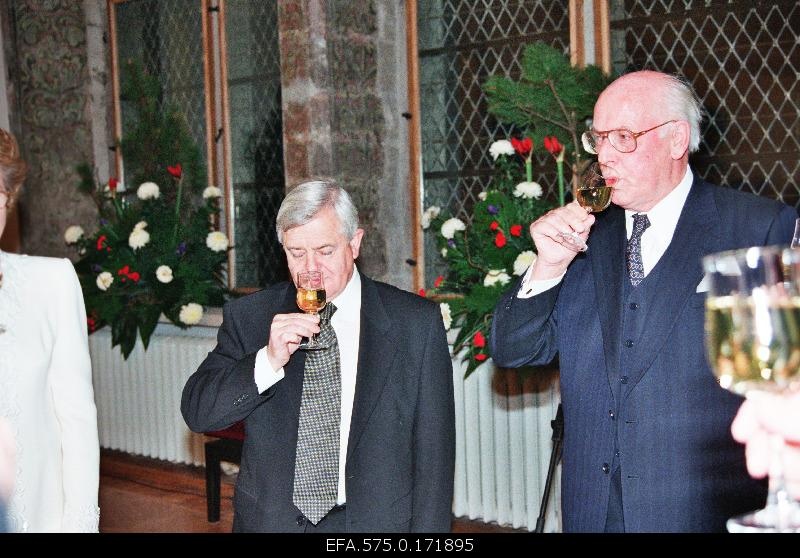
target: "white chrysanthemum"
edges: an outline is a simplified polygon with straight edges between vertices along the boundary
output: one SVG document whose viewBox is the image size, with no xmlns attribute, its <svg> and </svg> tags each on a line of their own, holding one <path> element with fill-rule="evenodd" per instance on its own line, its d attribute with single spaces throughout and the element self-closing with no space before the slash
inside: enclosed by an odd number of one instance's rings
<svg viewBox="0 0 800 558">
<path fill-rule="evenodd" d="M 515 188 L 513 193 L 515 197 L 521 197 L 529 199 L 533 198 L 537 199 L 541 197 L 543 192 L 541 185 L 535 182 L 520 182 Z"/>
<path fill-rule="evenodd" d="M 77 242 L 80 238 L 84 236 L 84 230 L 82 227 L 75 225 L 68 227 L 65 231 L 64 235 L 64 239 L 67 244 L 73 244 Z"/>
<path fill-rule="evenodd" d="M 436 218 L 440 213 L 441 209 L 437 206 L 431 206 L 423 212 L 421 219 L 421 225 L 423 229 L 428 229 L 432 220 Z"/>
<path fill-rule="evenodd" d="M 487 287 L 490 287 L 498 283 L 505 285 L 510 282 L 511 278 L 504 270 L 490 270 L 484 279 L 483 285 Z"/>
<path fill-rule="evenodd" d="M 209 186 L 205 188 L 202 195 L 204 199 L 214 198 L 218 198 L 222 196 L 222 190 L 215 186 Z"/>
<path fill-rule="evenodd" d="M 449 330 L 452 324 L 452 320 L 451 309 L 448 303 L 440 303 L 440 309 L 445 329 Z"/>
<path fill-rule="evenodd" d="M 451 218 L 444 222 L 441 228 L 441 233 L 444 238 L 448 239 L 452 239 L 457 231 L 461 231 L 465 230 L 466 226 L 460 219 L 456 218 Z"/>
<path fill-rule="evenodd" d="M 173 271 L 168 265 L 162 265 L 157 268 L 155 273 L 158 280 L 162 283 L 170 283 L 173 279 Z"/>
<path fill-rule="evenodd" d="M 150 236 L 148 232 L 144 228 L 137 225 L 134 229 L 129 236 L 128 243 L 133 250 L 137 250 L 145 246 L 150 240 Z"/>
<path fill-rule="evenodd" d="M 492 143 L 489 149 L 489 152 L 495 162 L 500 155 L 514 155 L 515 151 L 513 146 L 509 140 L 499 140 Z"/>
<path fill-rule="evenodd" d="M 448 253 L 448 249 L 446 248 L 442 248 L 441 252 L 441 256 L 444 258 L 446 257 Z"/>
<path fill-rule="evenodd" d="M 536 260 L 537 256 L 533 251 L 529 250 L 520 253 L 517 257 L 513 265 L 513 274 L 517 276 L 523 275 L 527 270 Z"/>
<path fill-rule="evenodd" d="M 209 233 L 206 239 L 206 244 L 208 248 L 215 252 L 223 251 L 228 248 L 228 240 L 225 234 L 218 231 L 213 232 Z"/>
<path fill-rule="evenodd" d="M 484 192 L 480 192 L 478 195 L 479 200 L 484 201 L 486 200 L 487 196 L 487 192 L 483 191 Z"/>
<path fill-rule="evenodd" d="M 181 322 L 187 325 L 193 325 L 199 323 L 203 315 L 203 308 L 200 304 L 194 303 L 189 303 L 182 306 L 179 314 L 179 318 Z"/>
<path fill-rule="evenodd" d="M 97 276 L 96 283 L 97 286 L 100 290 L 105 291 L 110 287 L 114 280 L 112 273 L 106 271 L 101 273 Z"/>
<path fill-rule="evenodd" d="M 153 182 L 144 182 L 138 187 L 137 192 L 137 197 L 142 200 L 153 199 L 159 198 L 160 194 L 160 190 L 157 184 Z"/>
</svg>

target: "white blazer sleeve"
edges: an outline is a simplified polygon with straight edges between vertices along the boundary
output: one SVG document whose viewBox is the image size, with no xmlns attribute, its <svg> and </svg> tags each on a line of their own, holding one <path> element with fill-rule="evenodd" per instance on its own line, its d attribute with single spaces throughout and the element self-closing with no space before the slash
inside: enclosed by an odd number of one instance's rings
<svg viewBox="0 0 800 558">
<path fill-rule="evenodd" d="M 63 487 L 64 493 L 63 530 L 75 532 L 97 532 L 99 520 L 98 493 L 99 477 L 99 445 L 96 408 L 94 398 L 85 309 L 81 288 L 70 260 L 59 260 L 59 272 L 52 282 L 56 296 L 54 301 L 55 341 L 49 372 L 51 390 L 60 431 L 63 461 Z"/>
</svg>

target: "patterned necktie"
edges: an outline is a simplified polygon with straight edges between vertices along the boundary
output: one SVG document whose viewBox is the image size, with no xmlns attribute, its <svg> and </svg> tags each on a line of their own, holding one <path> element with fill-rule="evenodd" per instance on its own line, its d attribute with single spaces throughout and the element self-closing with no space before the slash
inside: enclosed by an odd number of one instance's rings
<svg viewBox="0 0 800 558">
<path fill-rule="evenodd" d="M 337 308 L 329 302 L 320 313 L 320 325 L 319 342 L 327 345 L 328 349 L 306 350 L 306 355 L 297 442 L 293 494 L 293 503 L 314 526 L 337 504 L 339 455 L 340 447 L 341 369 L 339 347 L 335 332 L 329 320 Z"/>
<path fill-rule="evenodd" d="M 645 277 L 641 251 L 641 237 L 644 231 L 650 226 L 650 222 L 646 214 L 633 214 L 633 230 L 630 238 L 627 243 L 626 252 L 627 269 L 631 283 L 635 288 Z"/>
</svg>

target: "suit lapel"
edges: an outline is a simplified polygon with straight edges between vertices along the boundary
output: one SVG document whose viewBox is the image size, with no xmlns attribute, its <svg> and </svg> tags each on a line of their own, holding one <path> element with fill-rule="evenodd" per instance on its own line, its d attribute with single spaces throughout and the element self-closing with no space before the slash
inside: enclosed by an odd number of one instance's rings
<svg viewBox="0 0 800 558">
<path fill-rule="evenodd" d="M 612 206 L 602 215 L 602 221 L 590 235 L 588 256 L 592 265 L 597 308 L 599 315 L 605 351 L 606 367 L 610 385 L 619 377 L 620 355 L 621 315 L 623 299 L 623 282 L 628 280 L 624 273 L 625 233 L 624 210 L 617 206 Z"/>
<path fill-rule="evenodd" d="M 353 409 L 351 420 L 347 454 L 348 459 L 356 447 L 361 436 L 377 403 L 390 372 L 398 344 L 395 340 L 390 317 L 379 296 L 377 288 L 374 282 L 362 275 L 361 316 L 358 363 Z"/>
<path fill-rule="evenodd" d="M 654 270 L 658 272 L 656 285 L 650 285 L 649 295 L 644 304 L 648 312 L 644 322 L 647 324 L 637 345 L 637 353 L 632 360 L 634 364 L 629 375 L 628 393 L 643 376 L 668 338 L 684 308 L 703 276 L 701 258 L 719 245 L 718 232 L 719 217 L 714 200 L 712 190 L 696 177 L 678 222 L 671 242 Z"/>
</svg>

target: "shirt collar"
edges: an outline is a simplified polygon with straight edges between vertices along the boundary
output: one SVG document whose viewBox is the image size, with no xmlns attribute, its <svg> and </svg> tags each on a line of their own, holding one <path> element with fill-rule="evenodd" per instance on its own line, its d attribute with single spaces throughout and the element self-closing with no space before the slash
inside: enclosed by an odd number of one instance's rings
<svg viewBox="0 0 800 558">
<path fill-rule="evenodd" d="M 692 185 L 693 181 L 693 174 L 688 165 L 686 171 L 682 179 L 675 188 L 646 213 L 653 229 L 665 229 L 673 232 L 676 226 Z M 627 236 L 630 237 L 633 225 L 633 215 L 640 212 L 629 210 L 625 210 Z M 669 237 L 673 236 L 670 231 Z"/>
<path fill-rule="evenodd" d="M 361 284 L 360 275 L 356 266 L 354 264 L 353 273 L 344 290 L 330 302 L 335 304 L 337 310 L 333 317 L 339 320 L 350 322 L 359 320 L 361 301 Z"/>
</svg>

